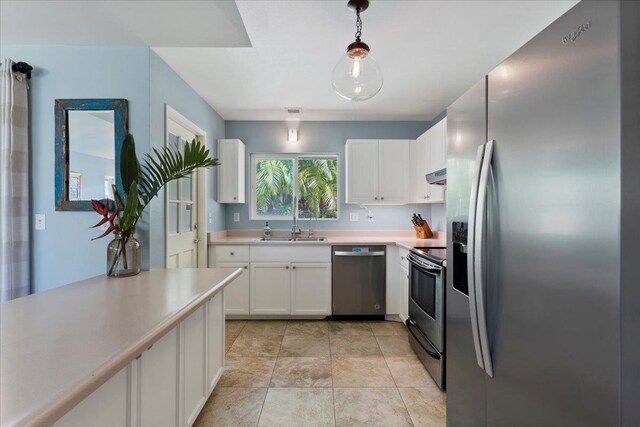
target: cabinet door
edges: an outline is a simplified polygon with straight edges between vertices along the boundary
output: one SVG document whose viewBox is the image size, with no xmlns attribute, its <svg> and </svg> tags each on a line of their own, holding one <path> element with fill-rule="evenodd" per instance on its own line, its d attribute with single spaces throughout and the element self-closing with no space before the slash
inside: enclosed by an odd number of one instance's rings
<svg viewBox="0 0 640 427">
<path fill-rule="evenodd" d="M 410 201 L 410 140 L 379 140 L 379 199 L 380 203 L 406 203 Z"/>
<path fill-rule="evenodd" d="M 428 132 L 429 156 L 429 172 L 433 172 L 446 167 L 446 118 L 445 118 L 433 126 Z M 444 187 L 439 185 L 434 185 L 430 184 L 429 187 L 428 201 L 432 203 L 441 202 L 445 201 Z"/>
<path fill-rule="evenodd" d="M 362 204 L 363 203 L 377 203 L 378 199 L 378 140 L 348 140 L 346 144 L 346 203 Z"/>
<path fill-rule="evenodd" d="M 184 392 L 183 396 L 184 408 L 184 425 L 188 426 L 192 425 L 205 402 L 205 389 L 206 385 L 205 362 L 205 307 L 201 306 L 181 323 L 182 331 L 184 335 L 184 344 L 183 351 L 184 363 L 182 364 L 184 384 Z"/>
<path fill-rule="evenodd" d="M 291 314 L 304 315 L 331 315 L 331 263 L 292 263 L 291 268 Z"/>
<path fill-rule="evenodd" d="M 290 314 L 291 310 L 290 299 L 291 294 L 290 285 L 290 263 L 251 263 L 250 274 L 250 314 Z"/>
<path fill-rule="evenodd" d="M 414 203 L 429 203 L 431 187 L 426 180 L 426 174 L 431 172 L 430 167 L 430 147 L 428 141 L 428 133 L 426 132 L 413 142 L 413 149 L 411 155 L 411 179 L 413 187 L 413 199 Z"/>
<path fill-rule="evenodd" d="M 243 268 L 243 273 L 231 283 L 224 288 L 224 292 L 225 314 L 237 314 L 248 315 L 250 312 L 250 275 L 248 266 L 249 262 L 243 263 L 217 263 L 217 267 L 226 268 Z"/>
<path fill-rule="evenodd" d="M 239 140 L 218 140 L 218 157 L 221 164 L 217 167 L 218 177 L 218 203 L 245 203 L 244 176 L 244 144 Z"/>
<path fill-rule="evenodd" d="M 142 354 L 139 374 L 140 382 L 139 386 L 140 400 L 139 414 L 141 427 L 154 427 L 175 426 L 178 422 L 177 410 L 178 394 L 178 349 L 177 328 L 174 328 L 150 348 Z"/>
<path fill-rule="evenodd" d="M 225 317 L 224 310 L 226 299 L 226 294 L 220 293 L 208 301 L 207 308 L 207 344 L 208 348 L 207 355 L 207 364 L 208 392 L 211 392 L 215 387 L 223 372 L 224 360 L 224 337 Z M 226 287 L 224 292 L 226 293 Z"/>
<path fill-rule="evenodd" d="M 409 274 L 407 269 L 402 266 L 400 270 L 401 278 L 400 276 L 401 294 L 401 311 L 400 316 L 403 321 L 406 321 L 408 317 L 409 293 Z"/>
<path fill-rule="evenodd" d="M 77 405 L 53 425 L 57 427 L 75 426 L 82 427 L 88 426 L 103 427 L 124 426 L 128 425 L 127 420 L 127 368 L 125 367 Z"/>
</svg>

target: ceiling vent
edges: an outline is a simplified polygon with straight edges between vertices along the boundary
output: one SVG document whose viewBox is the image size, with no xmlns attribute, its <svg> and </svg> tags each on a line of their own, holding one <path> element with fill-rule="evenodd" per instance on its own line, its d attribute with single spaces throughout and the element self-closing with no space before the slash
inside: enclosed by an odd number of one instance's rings
<svg viewBox="0 0 640 427">
<path fill-rule="evenodd" d="M 287 107 L 286 110 L 287 114 L 298 115 L 299 115 L 302 113 L 302 109 L 299 107 Z"/>
</svg>

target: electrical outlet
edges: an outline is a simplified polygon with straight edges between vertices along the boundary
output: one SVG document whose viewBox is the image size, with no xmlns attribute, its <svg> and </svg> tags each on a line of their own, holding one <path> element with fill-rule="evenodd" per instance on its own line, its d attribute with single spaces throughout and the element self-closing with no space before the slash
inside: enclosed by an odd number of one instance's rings
<svg viewBox="0 0 640 427">
<path fill-rule="evenodd" d="M 46 226 L 45 214 L 36 214 L 35 217 L 35 229 L 38 230 L 45 230 Z"/>
<path fill-rule="evenodd" d="M 359 213 L 357 212 L 351 212 L 350 215 L 350 221 L 353 222 L 358 222 L 359 220 Z"/>
<path fill-rule="evenodd" d="M 234 223 L 235 222 L 239 222 L 240 220 L 240 214 L 237 212 L 235 212 L 233 216 Z"/>
</svg>

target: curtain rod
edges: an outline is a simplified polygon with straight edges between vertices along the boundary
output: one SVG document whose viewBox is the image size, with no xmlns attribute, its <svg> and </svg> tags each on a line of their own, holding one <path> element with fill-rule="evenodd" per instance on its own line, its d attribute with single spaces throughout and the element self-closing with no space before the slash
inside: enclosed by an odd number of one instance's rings
<svg viewBox="0 0 640 427">
<path fill-rule="evenodd" d="M 12 65 L 12 71 L 14 72 L 18 72 L 22 73 L 26 75 L 27 79 L 31 79 L 31 72 L 34 68 L 29 64 L 25 62 L 17 62 Z"/>
</svg>

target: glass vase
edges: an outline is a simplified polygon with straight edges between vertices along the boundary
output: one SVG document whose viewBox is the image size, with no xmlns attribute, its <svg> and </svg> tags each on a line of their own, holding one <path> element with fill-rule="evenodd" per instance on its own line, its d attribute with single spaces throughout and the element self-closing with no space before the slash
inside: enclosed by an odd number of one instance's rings
<svg viewBox="0 0 640 427">
<path fill-rule="evenodd" d="M 109 244 L 107 248 L 107 275 L 111 277 L 121 277 L 132 276 L 140 273 L 140 243 L 133 237 L 133 233 L 123 233 L 119 231 L 114 231 L 114 238 Z"/>
</svg>

